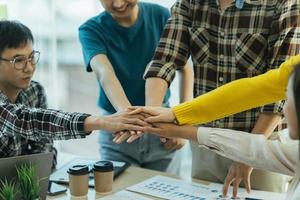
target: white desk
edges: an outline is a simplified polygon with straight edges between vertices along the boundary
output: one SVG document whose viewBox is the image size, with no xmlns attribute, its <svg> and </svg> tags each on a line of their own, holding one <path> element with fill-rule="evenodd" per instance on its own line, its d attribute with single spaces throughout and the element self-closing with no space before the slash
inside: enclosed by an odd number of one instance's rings
<svg viewBox="0 0 300 200">
<path fill-rule="evenodd" d="M 116 179 L 113 184 L 113 189 L 112 193 L 116 193 L 117 192 L 125 189 L 128 187 L 136 184 L 143 181 L 156 175 L 160 175 L 170 177 L 181 179 L 179 177 L 166 173 L 162 172 L 145 169 L 131 166 Z M 67 193 L 60 195 L 52 197 L 47 197 L 47 200 L 57 200 L 76 199 L 81 199 L 79 198 L 71 198 L 69 191 Z M 94 189 L 89 189 L 88 196 L 85 198 L 80 198 L 83 199 L 93 200 L 97 199 L 101 200 L 102 196 L 100 195 L 95 193 Z M 65 154 L 67 155 L 62 154 L 58 159 L 59 165 L 60 167 L 62 162 L 67 162 L 75 158 L 77 156 Z M 192 182 L 194 182 L 208 185 L 210 183 L 209 182 L 193 179 Z M 154 200 L 159 199 L 151 196 L 144 195 L 144 196 Z"/>
<path fill-rule="evenodd" d="M 113 184 L 113 193 L 120 191 L 130 186 L 143 181 L 156 175 L 161 175 L 170 177 L 179 178 L 178 177 L 162 172 L 155 171 L 136 167 L 130 167 L 116 179 Z M 69 192 L 66 194 L 59 195 L 54 197 L 47 197 L 47 199 L 52 200 L 62 200 L 71 199 Z M 96 195 L 93 189 L 90 189 L 88 195 L 88 199 L 97 199 L 101 197 L 100 195 Z M 201 181 L 197 180 L 193 180 L 193 182 L 196 182 L 204 184 L 208 184 L 208 182 Z M 154 199 L 158 199 L 152 197 L 146 196 L 149 198 Z"/>
<path fill-rule="evenodd" d="M 173 175 L 167 173 L 151 170 L 135 167 L 131 166 L 117 178 L 116 179 L 113 184 L 113 193 L 120 191 L 130 186 L 138 183 L 143 181 L 156 175 L 161 175 L 176 178 L 180 178 Z M 78 156 L 59 152 L 58 157 L 58 168 Z M 68 191 L 67 193 L 55 196 L 49 196 L 48 195 L 47 200 L 61 200 L 72 199 Z M 101 197 L 101 195 L 95 193 L 94 189 L 89 189 L 88 197 L 85 199 L 93 199 L 91 200 L 97 199 Z M 197 180 L 193 180 L 193 182 L 198 182 L 204 184 L 210 184 L 207 182 Z M 149 198 L 154 199 L 158 199 L 152 197 L 146 196 Z M 85 198 L 80 198 L 83 199 Z"/>
</svg>

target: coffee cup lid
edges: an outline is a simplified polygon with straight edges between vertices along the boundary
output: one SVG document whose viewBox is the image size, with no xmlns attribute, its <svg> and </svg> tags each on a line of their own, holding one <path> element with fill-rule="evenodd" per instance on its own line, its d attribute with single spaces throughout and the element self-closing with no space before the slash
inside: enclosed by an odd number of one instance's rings
<svg viewBox="0 0 300 200">
<path fill-rule="evenodd" d="M 85 175 L 89 173 L 89 169 L 87 165 L 75 165 L 71 167 L 70 167 L 68 171 L 69 174 L 76 175 Z"/>
<path fill-rule="evenodd" d="M 99 161 L 95 163 L 93 167 L 94 172 L 95 171 L 102 172 L 108 172 L 113 171 L 113 163 L 109 161 Z"/>
</svg>

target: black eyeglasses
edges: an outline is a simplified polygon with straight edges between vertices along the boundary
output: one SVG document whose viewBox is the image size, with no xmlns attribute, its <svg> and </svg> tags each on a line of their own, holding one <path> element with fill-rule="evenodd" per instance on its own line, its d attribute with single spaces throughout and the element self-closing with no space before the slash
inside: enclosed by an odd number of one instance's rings
<svg viewBox="0 0 300 200">
<path fill-rule="evenodd" d="M 40 56 L 40 52 L 38 51 L 33 51 L 29 57 L 28 58 L 25 56 L 19 56 L 9 59 L 1 58 L 0 56 L 0 60 L 6 61 L 12 63 L 14 67 L 17 70 L 22 70 L 26 67 L 27 63 L 27 62 L 31 62 L 32 65 L 36 65 L 38 63 Z"/>
</svg>

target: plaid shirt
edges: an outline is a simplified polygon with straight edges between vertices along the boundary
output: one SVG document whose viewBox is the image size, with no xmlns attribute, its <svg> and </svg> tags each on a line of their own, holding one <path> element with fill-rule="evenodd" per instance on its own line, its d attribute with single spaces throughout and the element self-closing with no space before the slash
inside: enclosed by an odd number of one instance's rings
<svg viewBox="0 0 300 200">
<path fill-rule="evenodd" d="M 194 96 L 196 97 L 212 90 L 222 85 L 237 79 L 255 76 L 277 67 L 291 56 L 299 54 L 300 50 L 300 30 L 299 26 L 300 22 L 299 18 L 300 14 L 299 0 L 245 0 L 242 4 L 242 8 L 238 8 L 237 2 L 234 3 L 224 11 L 221 11 L 217 1 L 205 0 L 178 0 L 172 8 L 172 15 L 167 24 L 153 59 L 149 64 L 145 73 L 145 78 L 154 77 L 158 77 L 165 80 L 170 84 L 174 77 L 176 69 L 181 69 L 185 64 L 191 54 L 194 67 Z M 260 112 L 282 113 L 283 102 L 279 102 L 274 104 L 254 109 L 207 124 L 209 126 L 235 129 L 250 132 L 254 126 Z"/>
<path fill-rule="evenodd" d="M 82 138 L 87 134 L 84 131 L 84 121 L 88 114 L 73 113 L 69 113 L 55 110 L 47 109 L 46 97 L 43 88 L 39 83 L 32 81 L 29 88 L 21 91 L 15 104 L 10 103 L 10 99 L 0 91 L 0 144 L 0 158 L 28 154 L 53 151 L 53 139 L 66 140 L 64 139 Z"/>
</svg>

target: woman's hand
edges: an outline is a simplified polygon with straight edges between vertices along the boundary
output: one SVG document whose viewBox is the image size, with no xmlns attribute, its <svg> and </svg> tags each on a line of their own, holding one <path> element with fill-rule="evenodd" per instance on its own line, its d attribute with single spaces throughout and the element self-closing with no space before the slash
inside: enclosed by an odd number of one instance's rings
<svg viewBox="0 0 300 200">
<path fill-rule="evenodd" d="M 224 182 L 223 191 L 223 196 L 226 197 L 228 192 L 228 190 L 231 184 L 233 185 L 233 191 L 232 198 L 236 198 L 238 193 L 238 189 L 241 182 L 243 181 L 243 182 L 248 193 L 250 193 L 251 189 L 251 186 L 250 177 L 253 170 L 253 168 L 244 164 L 236 162 L 233 162 L 229 170 L 226 178 Z"/>
<path fill-rule="evenodd" d="M 189 126 L 181 126 L 171 123 L 154 123 L 152 127 L 148 126 L 144 129 L 145 132 L 154 134 L 164 138 L 171 138 L 169 139 L 175 138 L 179 138 L 186 139 L 190 140 L 197 141 L 197 127 Z"/>
<path fill-rule="evenodd" d="M 160 107 L 156 107 L 146 106 L 145 107 L 139 106 L 132 106 L 134 107 L 129 107 L 128 110 L 132 112 L 129 113 L 134 114 L 141 114 L 150 115 L 144 120 L 147 122 L 151 123 L 168 122 L 173 123 L 175 120 L 175 116 L 171 108 Z"/>
<path fill-rule="evenodd" d="M 145 127 L 150 126 L 152 126 L 150 124 L 144 121 L 145 117 L 143 115 L 137 114 L 132 114 L 127 111 L 123 111 L 125 112 L 119 112 L 112 115 L 97 117 L 93 116 L 87 117 L 84 123 L 84 128 L 86 132 L 89 132 L 95 130 L 99 130 L 99 129 L 114 133 L 122 131 L 127 131 L 140 134 L 140 133 L 144 132 Z"/>
</svg>

